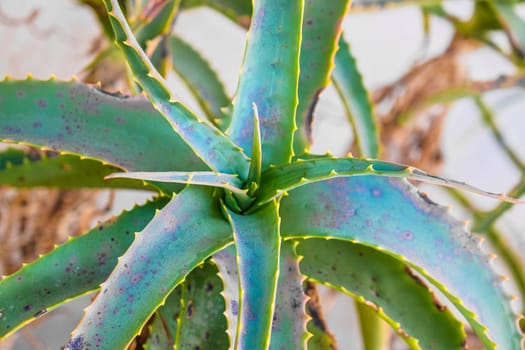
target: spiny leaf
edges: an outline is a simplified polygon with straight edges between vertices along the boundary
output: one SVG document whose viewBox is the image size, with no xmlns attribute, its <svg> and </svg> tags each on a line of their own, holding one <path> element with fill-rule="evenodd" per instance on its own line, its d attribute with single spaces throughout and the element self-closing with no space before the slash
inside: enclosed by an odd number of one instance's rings
<svg viewBox="0 0 525 350">
<path fill-rule="evenodd" d="M 3 152 L 0 152 L 0 184 L 23 188 L 32 187 L 41 187 L 41 186 L 67 189 L 78 188 L 122 188 L 147 190 L 155 190 L 154 188 L 145 184 L 142 181 L 128 180 L 104 181 L 104 177 L 114 172 L 121 171 L 121 169 L 100 162 L 92 159 L 84 159 L 75 155 L 52 155 L 48 157 L 45 153 L 38 155 L 28 155 L 24 150 L 11 148 Z"/>
<path fill-rule="evenodd" d="M 211 67 L 209 63 L 193 48 L 187 43 L 175 35 L 171 35 L 167 40 L 167 47 L 170 53 L 171 64 L 174 70 L 182 79 L 191 91 L 208 118 L 212 122 L 222 131 L 226 130 L 230 123 L 230 118 L 227 114 L 222 112 L 222 108 L 230 105 L 230 100 L 226 92 L 224 87 L 217 74 Z"/>
<path fill-rule="evenodd" d="M 187 274 L 212 254 L 231 242 L 231 229 L 220 213 L 218 199 L 213 196 L 211 190 L 205 187 L 189 186 L 176 196 L 154 217 L 119 260 L 117 265 L 109 277 L 101 286 L 101 291 L 93 302 L 86 310 L 85 316 L 72 334 L 70 342 L 66 345 L 66 349 L 89 349 L 96 347 L 107 349 L 124 349 L 140 330 L 156 308 L 161 305 L 172 290 L 185 278 Z"/>
<path fill-rule="evenodd" d="M 221 294 L 223 287 L 222 279 L 217 275 L 218 271 L 216 266 L 209 262 L 207 262 L 202 265 L 194 269 L 181 286 L 182 292 L 181 298 L 182 302 L 182 309 L 179 318 L 177 335 L 175 345 L 175 349 L 223 350 L 227 350 L 229 346 L 229 340 L 226 332 L 227 324 L 224 313 L 225 309 L 225 300 Z"/>
<path fill-rule="evenodd" d="M 254 204 L 247 212 L 252 212 L 262 205 L 292 189 L 314 182 L 340 177 L 369 175 L 408 178 L 429 183 L 461 189 L 489 197 L 514 203 L 522 203 L 522 201 L 502 194 L 487 192 L 462 182 L 431 175 L 416 168 L 389 162 L 369 159 L 351 158 L 337 158 L 329 156 L 310 156 L 304 160 L 300 159 L 294 163 L 272 167 L 262 173 L 260 189 L 255 194 L 256 200 Z"/>
<path fill-rule="evenodd" d="M 339 42 L 339 48 L 335 56 L 335 67 L 332 74 L 332 80 L 338 92 L 345 109 L 348 118 L 351 122 L 360 156 L 365 157 L 377 158 L 379 155 L 379 140 L 378 125 L 374 119 L 372 103 L 363 81 L 355 60 L 350 51 L 350 47 L 341 35 Z"/>
<path fill-rule="evenodd" d="M 390 324 L 397 333 L 414 349 L 440 349 L 444 350 L 461 349 L 466 337 L 462 324 L 454 318 L 451 312 L 436 299 L 422 281 L 401 262 L 373 248 L 342 241 L 318 239 L 300 240 L 296 250 L 301 257 L 300 264 L 301 272 L 311 279 L 328 285 L 350 295 L 373 309 Z"/>
<path fill-rule="evenodd" d="M 304 278 L 299 270 L 299 261 L 294 252 L 294 242 L 284 242 L 283 240 L 281 247 L 278 284 L 275 307 L 272 325 L 270 350 L 291 349 L 306 349 L 306 316 L 305 312 L 306 296 L 303 291 L 303 282 Z"/>
<path fill-rule="evenodd" d="M 252 156 L 247 184 L 249 192 L 247 192 L 251 195 L 253 194 L 260 184 L 262 168 L 262 144 L 261 137 L 260 120 L 257 107 L 255 103 L 253 105 L 253 118 L 254 128 L 252 146 Z"/>
<path fill-rule="evenodd" d="M 152 65 L 149 59 L 135 39 L 121 11 L 117 0 L 104 0 L 115 35 L 117 44 L 123 51 L 135 78 L 141 86 L 156 109 L 163 115 L 170 125 L 180 136 L 203 162 L 207 164 L 213 171 L 238 174 L 243 180 L 248 176 L 249 161 L 242 150 L 216 128 L 210 124 L 200 120 L 179 101 L 175 99 L 165 85 L 164 80 Z"/>
<path fill-rule="evenodd" d="M 311 0 L 305 2 L 304 9 L 300 58 L 300 67 L 299 88 L 298 92 L 299 100 L 296 113 L 296 119 L 297 129 L 294 135 L 294 154 L 302 154 L 309 149 L 311 141 L 311 125 L 313 121 L 313 113 L 320 94 L 330 82 L 330 75 L 334 65 L 334 58 L 337 47 L 337 42 L 342 30 L 341 24 L 350 6 L 350 0 L 335 0 L 327 1 Z"/>
<path fill-rule="evenodd" d="M 156 182 L 171 183 L 177 183 L 195 185 L 202 185 L 223 188 L 242 196 L 248 199 L 246 191 L 241 189 L 242 183 L 238 176 L 229 174 L 210 172 L 174 172 L 138 172 L 114 173 L 106 176 L 106 179 L 123 179 L 121 178 L 147 180 Z"/>
<path fill-rule="evenodd" d="M 263 170 L 271 164 L 281 164 L 290 162 L 292 154 L 292 137 L 295 126 L 295 111 L 298 101 L 297 95 L 299 71 L 299 53 L 303 4 L 303 0 L 261 0 L 256 2 L 247 38 L 247 44 L 238 87 L 233 104 L 233 115 L 228 134 L 247 154 L 251 155 L 254 128 L 253 121 L 253 104 L 257 104 L 261 125 L 261 135 L 263 155 L 262 162 Z"/>
<path fill-rule="evenodd" d="M 153 109 L 148 101 L 142 97 L 127 97 L 105 93 L 95 87 L 76 82 L 36 81 L 31 79 L 23 81 L 6 80 L 0 82 L 0 140 L 7 142 L 28 143 L 39 147 L 81 155 L 84 157 L 95 158 L 127 170 L 155 171 L 194 170 L 207 170 L 206 166 L 198 159 L 187 145 L 183 142 L 159 113 Z"/>
<path fill-rule="evenodd" d="M 117 262 L 117 258 L 124 253 L 134 239 L 134 232 L 140 231 L 153 216 L 155 211 L 167 203 L 167 198 L 160 198 L 136 208 L 104 223 L 100 224 L 89 232 L 79 237 L 70 239 L 39 259 L 0 281 L 0 338 L 4 337 L 23 325 L 37 318 L 53 308 L 70 299 L 98 288 L 100 283 L 106 279 Z"/>
<path fill-rule="evenodd" d="M 279 269 L 279 256 L 280 244 L 278 206 L 274 200 L 259 211 L 247 216 L 240 215 L 223 206 L 225 212 L 232 228 L 237 254 L 237 266 L 239 273 L 239 291 L 240 295 L 239 316 L 235 348 L 242 349 L 267 349 L 270 341 L 270 336 Z"/>
<path fill-rule="evenodd" d="M 226 304 L 226 309 L 225 313 L 228 323 L 228 328 L 227 332 L 231 341 L 231 344 L 236 344 L 236 331 L 238 323 L 239 309 L 239 278 L 237 268 L 237 255 L 235 245 L 231 244 L 222 250 L 213 255 L 212 260 L 216 265 L 219 271 L 218 273 L 224 284 L 223 294 Z"/>
<path fill-rule="evenodd" d="M 516 317 L 510 307 L 509 298 L 502 292 L 500 279 L 493 273 L 486 255 L 482 253 L 477 239 L 465 231 L 461 224 L 447 215 L 446 209 L 435 204 L 404 181 L 369 176 L 364 177 L 341 178 L 310 184 L 294 190 L 281 200 L 280 214 L 282 218 L 281 231 L 283 238 L 305 237 L 336 238 L 371 246 L 411 266 L 442 291 L 464 316 L 488 349 L 494 349 L 496 342 L 501 349 L 521 349 L 522 336 L 517 326 Z"/>
</svg>

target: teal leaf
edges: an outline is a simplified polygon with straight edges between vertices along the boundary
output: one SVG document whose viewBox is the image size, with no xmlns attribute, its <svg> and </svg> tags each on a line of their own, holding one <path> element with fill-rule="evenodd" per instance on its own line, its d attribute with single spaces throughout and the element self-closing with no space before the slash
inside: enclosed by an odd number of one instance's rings
<svg viewBox="0 0 525 350">
<path fill-rule="evenodd" d="M 360 302 L 370 307 L 390 324 L 397 333 L 414 349 L 440 349 L 444 350 L 461 349 L 466 337 L 462 324 L 456 320 L 450 311 L 438 301 L 425 284 L 402 262 L 373 248 L 338 240 L 309 239 L 300 241 L 296 249 L 298 255 L 302 256 L 300 263 L 300 270 L 308 278 L 335 288 L 355 298 Z"/>
<path fill-rule="evenodd" d="M 209 166 L 214 171 L 237 174 L 245 180 L 248 174 L 249 161 L 241 149 L 237 146 L 219 130 L 212 125 L 199 119 L 178 100 L 172 94 L 165 85 L 164 80 L 152 64 L 136 40 L 121 10 L 117 0 L 105 0 L 104 2 L 108 11 L 110 22 L 115 33 L 115 41 L 124 54 L 136 80 L 143 89 L 153 105 L 165 118 L 171 126 L 203 162 Z"/>
<path fill-rule="evenodd" d="M 320 94 L 330 82 L 330 75 L 334 65 L 334 58 L 337 46 L 337 42 L 342 30 L 341 24 L 350 6 L 351 1 L 345 0 L 333 0 L 329 1 L 315 0 L 305 1 L 303 20 L 300 56 L 300 71 L 298 95 L 299 102 L 296 113 L 296 120 L 297 128 L 294 135 L 294 154 L 302 154 L 309 149 L 311 141 L 311 125 L 313 121 L 313 113 Z"/>
<path fill-rule="evenodd" d="M 342 102 L 348 118 L 353 126 L 354 136 L 359 152 L 359 156 L 363 157 L 378 158 L 380 149 L 379 140 L 378 123 L 374 120 L 373 106 L 369 95 L 357 66 L 356 60 L 352 55 L 350 48 L 342 36 L 339 41 L 339 48 L 335 56 L 335 67 L 332 74 L 332 80 Z"/>
<path fill-rule="evenodd" d="M 192 151 L 172 129 L 169 124 L 143 97 L 130 97 L 108 94 L 94 87 L 76 82 L 38 81 L 30 79 L 23 81 L 6 80 L 0 82 L 0 141 L 26 143 L 43 148 L 80 155 L 100 160 L 127 170 L 155 171 L 194 170 L 207 170 L 206 166 L 196 157 Z"/>
<path fill-rule="evenodd" d="M 173 289 L 196 267 L 212 254 L 231 242 L 232 237 L 230 228 L 220 212 L 218 200 L 208 188 L 190 186 L 177 195 L 158 213 L 135 239 L 131 246 L 119 260 L 117 265 L 109 277 L 101 286 L 101 292 L 87 309 L 83 319 L 72 334 L 70 342 L 66 345 L 66 349 L 84 349 L 94 347 L 106 349 L 124 349 L 144 325 L 156 308 L 162 304 Z"/>
<path fill-rule="evenodd" d="M 299 261 L 294 252 L 294 242 L 290 241 L 283 241 L 281 247 L 278 285 L 271 334 L 271 341 L 269 349 L 273 350 L 288 349 L 306 349 L 306 329 L 307 317 L 305 312 L 306 296 L 303 290 L 303 284 L 304 278 L 299 270 Z"/>
<path fill-rule="evenodd" d="M 487 256 L 481 252 L 478 240 L 464 230 L 463 226 L 448 215 L 445 209 L 432 202 L 404 181 L 368 176 L 364 177 L 340 178 L 308 185 L 290 192 L 281 202 L 281 233 L 284 238 L 306 237 L 335 238 L 371 246 L 406 263 L 424 276 L 444 293 L 465 317 L 488 349 L 494 349 L 496 344 L 503 349 L 521 349 L 522 336 L 517 326 L 516 317 L 510 307 L 509 299 L 502 290 L 500 279 L 493 272 Z"/>
<path fill-rule="evenodd" d="M 224 286 L 223 294 L 226 304 L 225 314 L 228 322 L 228 333 L 232 344 L 236 344 L 236 332 L 238 323 L 239 307 L 239 278 L 237 268 L 237 254 L 234 244 L 228 246 L 224 249 L 214 254 L 212 258 L 219 271 L 218 274 L 223 282 Z"/>
<path fill-rule="evenodd" d="M 121 173 L 114 173 L 106 176 L 106 179 L 136 179 L 167 183 L 177 183 L 193 185 L 200 185 L 209 186 L 226 189 L 240 195 L 247 197 L 246 190 L 241 190 L 242 183 L 238 176 L 229 174 L 209 172 L 127 172 Z"/>
<path fill-rule="evenodd" d="M 222 112 L 222 108 L 230 105 L 230 100 L 221 81 L 216 72 L 212 69 L 210 65 L 194 48 L 177 36 L 172 35 L 167 38 L 167 47 L 170 54 L 171 64 L 173 69 L 181 78 L 190 90 L 209 120 L 223 131 L 230 125 L 230 118 L 227 114 Z"/>
<path fill-rule="evenodd" d="M 306 159 L 299 159 L 294 163 L 271 167 L 262 174 L 260 189 L 254 193 L 256 200 L 248 212 L 254 211 L 259 207 L 293 189 L 315 182 L 341 177 L 369 175 L 408 178 L 424 182 L 461 189 L 489 197 L 514 203 L 521 203 L 521 200 L 512 198 L 502 194 L 487 192 L 462 182 L 431 175 L 413 167 L 378 160 L 354 158 L 337 158 L 329 156 L 310 156 Z"/>
<path fill-rule="evenodd" d="M 239 349 L 267 349 L 270 342 L 270 331 L 272 324 L 272 317 L 274 313 L 275 299 L 279 269 L 279 256 L 280 244 L 278 207 L 274 201 L 252 214 L 244 216 L 236 213 L 224 206 L 224 210 L 232 227 L 237 254 L 237 265 L 239 276 L 239 291 L 240 295 L 239 314 L 235 347 Z"/>
<path fill-rule="evenodd" d="M 253 118 L 254 128 L 252 146 L 252 157 L 251 161 L 249 174 L 247 182 L 249 191 L 248 193 L 252 195 L 258 187 L 260 183 L 261 178 L 262 166 L 262 145 L 260 124 L 260 120 L 257 107 L 255 103 L 253 105 Z"/>
<path fill-rule="evenodd" d="M 157 210 L 167 203 L 167 198 L 160 198 L 124 213 L 118 217 L 100 224 L 82 236 L 70 239 L 65 243 L 57 247 L 53 251 L 26 265 L 15 273 L 0 280 L 0 338 L 3 338 L 25 324 L 30 322 L 66 301 L 98 288 L 100 283 L 104 281 L 117 263 L 117 258 L 124 253 L 133 240 L 135 232 L 140 231 L 149 221 Z"/>
<path fill-rule="evenodd" d="M 228 133 L 232 140 L 237 143 L 250 157 L 253 138 L 253 104 L 257 105 L 261 126 L 261 135 L 263 155 L 262 164 L 263 170 L 271 164 L 281 164 L 290 162 L 292 154 L 292 137 L 295 126 L 295 111 L 298 101 L 297 95 L 299 71 L 299 54 L 303 4 L 302 0 L 262 0 L 256 2 L 249 31 L 247 37 L 247 44 L 239 82 L 233 105 L 233 113 L 232 120 Z"/>
</svg>

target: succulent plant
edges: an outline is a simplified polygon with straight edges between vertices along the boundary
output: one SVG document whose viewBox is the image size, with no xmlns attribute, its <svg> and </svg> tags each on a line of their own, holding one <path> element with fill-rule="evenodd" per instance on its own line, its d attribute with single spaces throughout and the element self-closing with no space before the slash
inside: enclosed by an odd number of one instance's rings
<svg viewBox="0 0 525 350">
<path fill-rule="evenodd" d="M 0 154 L 1 182 L 17 187 L 104 188 L 143 189 L 158 193 L 155 198 L 70 240 L 0 281 L 0 335 L 4 337 L 53 308 L 77 296 L 96 290 L 97 294 L 64 349 L 125 349 L 133 342 L 147 349 L 332 349 L 331 335 L 307 293 L 312 281 L 336 288 L 384 318 L 413 349 L 462 349 L 466 335 L 464 326 L 447 307 L 440 303 L 426 284 L 431 282 L 460 312 L 487 349 L 521 349 L 522 337 L 515 314 L 486 253 L 482 252 L 479 239 L 466 231 L 462 224 L 404 179 L 408 178 L 473 191 L 511 202 L 516 201 L 503 195 L 484 192 L 466 184 L 434 176 L 413 167 L 377 160 L 379 143 L 370 101 L 339 25 L 350 8 L 350 0 L 257 0 L 252 7 L 247 1 L 131 1 L 125 14 L 117 0 L 103 0 L 106 11 L 98 11 L 107 33 L 114 39 L 143 94 L 135 97 L 106 93 L 98 87 L 75 81 L 3 80 L 0 84 L 0 138 L 6 142 L 24 143 L 58 153 L 34 160 L 18 150 L 8 149 Z M 196 51 L 169 31 L 179 9 L 209 4 L 249 29 L 244 60 L 235 97 L 231 102 L 212 70 Z M 362 158 L 310 154 L 311 126 L 316 100 L 331 78 L 354 117 Z M 169 59 L 196 95 L 206 116 L 196 116 L 167 86 L 161 72 Z M 154 38 L 157 46 L 147 55 L 143 48 Z M 84 1 L 101 10 L 100 3 Z"/>
</svg>

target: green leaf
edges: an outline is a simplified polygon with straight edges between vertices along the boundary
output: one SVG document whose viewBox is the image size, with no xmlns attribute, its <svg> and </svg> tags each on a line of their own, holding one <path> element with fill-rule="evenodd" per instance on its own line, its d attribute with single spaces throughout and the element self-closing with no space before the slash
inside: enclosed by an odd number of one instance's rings
<svg viewBox="0 0 525 350">
<path fill-rule="evenodd" d="M 525 58 L 525 21 L 517 14 L 515 4 L 499 2 L 489 3 L 496 10 L 497 16 L 501 19 L 504 29 L 508 32 L 511 43 L 521 59 Z"/>
<path fill-rule="evenodd" d="M 222 281 L 218 275 L 218 270 L 216 266 L 209 262 L 207 262 L 202 265 L 194 269 L 182 285 L 182 308 L 179 319 L 175 348 L 180 349 L 220 350 L 222 349 L 226 350 L 229 346 L 229 339 L 226 332 L 227 324 L 224 313 L 225 309 L 225 301 L 222 295 L 223 285 Z"/>
<path fill-rule="evenodd" d="M 147 1 L 146 5 L 139 14 L 135 17 L 134 26 L 137 27 L 137 33 L 136 37 L 137 41 L 141 46 L 145 46 L 147 42 L 163 34 L 168 34 L 171 30 L 172 24 L 178 12 L 181 0 L 166 0 L 164 1 Z"/>
<path fill-rule="evenodd" d="M 240 295 L 239 316 L 235 348 L 242 349 L 267 349 L 270 342 L 270 336 L 279 269 L 279 258 L 280 244 L 278 206 L 274 201 L 252 214 L 244 216 L 236 213 L 224 206 L 224 209 L 232 228 L 237 252 L 237 266 L 239 273 L 239 290 Z"/>
<path fill-rule="evenodd" d="M 257 106 L 261 124 L 261 135 L 263 155 L 262 163 L 263 170 L 271 164 L 278 164 L 289 163 L 292 155 L 292 138 L 295 125 L 295 111 L 298 101 L 297 93 L 299 72 L 299 55 L 303 2 L 299 0 L 261 0 L 256 2 L 249 31 L 247 37 L 247 44 L 238 87 L 233 104 L 233 115 L 228 134 L 250 157 L 253 138 L 253 103 Z"/>
<path fill-rule="evenodd" d="M 26 143 L 44 148 L 81 155 L 85 157 L 98 159 L 127 170 L 155 171 L 194 170 L 207 170 L 206 166 L 196 157 L 192 151 L 178 136 L 160 114 L 153 109 L 148 101 L 142 97 L 127 97 L 105 93 L 95 87 L 76 82 L 36 81 L 31 79 L 23 81 L 5 80 L 0 83 L 0 141 Z"/>
<path fill-rule="evenodd" d="M 491 270 L 488 257 L 483 254 L 475 237 L 465 231 L 462 225 L 447 214 L 445 208 L 438 206 L 405 182 L 393 179 L 369 176 L 363 177 L 341 178 L 307 185 L 290 192 L 281 202 L 281 233 L 284 238 L 308 237 L 335 238 L 371 246 L 411 266 L 442 291 L 464 316 L 488 349 L 495 349 L 494 342 L 502 349 L 521 349 L 522 336 L 517 326 L 517 317 L 511 309 L 509 299 L 502 290 L 500 278 Z"/>
<path fill-rule="evenodd" d="M 224 87 L 217 74 L 211 67 L 209 63 L 193 48 L 187 43 L 175 35 L 171 35 L 167 40 L 167 47 L 170 53 L 171 63 L 174 71 L 180 76 L 192 93 L 210 121 L 223 131 L 228 127 L 230 123 L 229 116 L 220 109 L 230 104 L 230 100 L 226 92 Z"/>
<path fill-rule="evenodd" d="M 178 100 L 171 93 L 165 85 L 164 80 L 151 63 L 149 59 L 135 39 L 121 11 L 117 0 L 104 0 L 115 35 L 117 44 L 123 51 L 136 80 L 143 89 L 155 108 L 162 114 L 172 127 L 203 162 L 209 166 L 213 171 L 238 174 L 243 180 L 248 176 L 249 161 L 242 151 L 232 141 L 216 128 L 210 124 L 200 120 Z"/>
<path fill-rule="evenodd" d="M 313 120 L 313 113 L 320 94 L 329 83 L 330 75 L 334 65 L 334 58 L 337 46 L 337 42 L 342 30 L 341 24 L 350 6 L 350 0 L 334 0 L 328 1 L 314 0 L 305 2 L 303 20 L 300 59 L 300 67 L 299 88 L 298 92 L 299 100 L 296 113 L 296 119 L 297 129 L 294 135 L 294 148 L 295 154 L 302 154 L 309 149 L 311 141 L 311 124 Z"/>
<path fill-rule="evenodd" d="M 299 261 L 294 252 L 294 242 L 283 242 L 281 246 L 278 285 L 276 298 L 276 302 L 272 324 L 270 349 L 278 350 L 283 349 L 306 349 L 306 325 L 307 319 L 305 311 L 306 297 L 304 293 L 302 284 L 304 279 L 299 270 Z"/>
<path fill-rule="evenodd" d="M 354 136 L 359 152 L 359 156 L 364 157 L 378 158 L 379 154 L 379 136 L 378 125 L 374 119 L 373 106 L 369 95 L 357 66 L 356 60 L 352 55 L 350 48 L 342 36 L 339 41 L 339 48 L 335 56 L 335 67 L 332 74 L 332 80 L 344 106 L 348 118 L 353 126 Z"/>
<path fill-rule="evenodd" d="M 177 334 L 178 321 L 181 314 L 182 284 L 179 284 L 170 294 L 162 306 L 158 308 L 155 314 L 155 317 L 148 330 L 149 332 L 149 336 L 145 346 L 145 350 L 160 350 L 173 349 Z"/>
<path fill-rule="evenodd" d="M 356 302 L 355 304 L 356 314 L 360 326 L 362 343 L 363 343 L 363 350 L 381 350 L 386 348 L 390 342 L 391 334 L 389 325 L 382 319 L 378 316 L 378 312 L 374 308 L 362 303 Z M 402 337 L 407 337 L 406 334 L 401 334 Z M 412 348 L 420 348 L 415 346 Z"/>
<path fill-rule="evenodd" d="M 48 156 L 44 153 L 38 154 L 27 154 L 24 150 L 11 148 L 0 153 L 0 184 L 23 188 L 38 187 L 51 187 L 67 189 L 80 188 L 124 188 L 146 190 L 144 189 L 155 190 L 153 187 L 145 185 L 142 181 L 128 180 L 104 181 L 104 177 L 114 172 L 122 171 L 121 169 L 91 159 L 87 159 L 74 155 L 54 155 Z"/>
<path fill-rule="evenodd" d="M 274 166 L 262 173 L 260 189 L 255 192 L 256 200 L 253 205 L 247 212 L 251 212 L 268 202 L 295 188 L 314 182 L 341 177 L 369 175 L 408 178 L 424 182 L 461 189 L 489 197 L 514 203 L 521 203 L 521 200 L 512 198 L 502 194 L 487 192 L 462 182 L 431 175 L 416 168 L 389 162 L 369 159 L 349 158 L 337 158 L 329 156 L 319 156 L 309 155 L 307 159 L 299 159 L 293 163 L 280 166 Z"/>
<path fill-rule="evenodd" d="M 72 238 L 49 253 L 45 255 L 11 275 L 0 280 L 0 338 L 5 337 L 26 323 L 30 322 L 68 300 L 98 288 L 100 283 L 106 279 L 117 262 L 117 258 L 124 253 L 133 240 L 135 232 L 140 231 L 153 216 L 155 211 L 167 203 L 166 198 L 160 198 L 122 214 L 118 217 L 101 224 L 80 237 Z"/>
<path fill-rule="evenodd" d="M 74 331 L 70 340 L 65 349 L 85 349 L 97 346 L 104 349 L 124 349 L 144 325 L 151 315 L 165 300 L 169 294 L 186 276 L 192 270 L 212 254 L 231 242 L 232 238 L 230 228 L 220 212 L 218 200 L 208 188 L 189 186 L 171 200 L 169 204 L 161 210 L 135 239 L 131 246 L 121 258 L 112 273 L 101 286 L 101 292 L 87 309 L 83 319 Z"/>
<path fill-rule="evenodd" d="M 303 257 L 300 261 L 300 271 L 309 278 L 337 289 L 355 298 L 360 302 L 370 307 L 390 324 L 397 333 L 414 349 L 440 349 L 444 350 L 461 349 L 466 337 L 462 324 L 456 320 L 450 311 L 438 301 L 420 279 L 400 261 L 375 249 L 361 245 L 334 240 L 314 239 L 300 241 L 295 251 Z"/>
<path fill-rule="evenodd" d="M 185 8 L 191 8 L 197 6 L 202 6 L 204 5 L 212 8 L 216 10 L 236 23 L 246 28 L 249 26 L 251 14 L 252 14 L 252 2 L 245 0 L 183 0 L 181 5 Z"/>
</svg>

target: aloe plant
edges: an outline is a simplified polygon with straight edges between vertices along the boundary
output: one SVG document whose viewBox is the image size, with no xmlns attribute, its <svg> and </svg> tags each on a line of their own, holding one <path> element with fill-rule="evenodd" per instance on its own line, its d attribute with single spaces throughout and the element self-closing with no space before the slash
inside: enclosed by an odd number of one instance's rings
<svg viewBox="0 0 525 350">
<path fill-rule="evenodd" d="M 412 167 L 378 160 L 379 141 L 368 96 L 341 32 L 341 23 L 350 7 L 350 0 L 319 1 L 257 0 L 252 8 L 246 1 L 127 1 L 124 13 L 117 0 L 83 1 L 97 9 L 106 32 L 115 42 L 143 95 L 132 97 L 106 93 L 98 87 L 74 81 L 3 80 L 0 84 L 0 138 L 6 142 L 22 143 L 57 152 L 56 156 L 34 160 L 13 148 L 0 153 L 1 177 L 4 184 L 21 187 L 41 186 L 145 189 L 158 194 L 153 200 L 124 213 L 63 244 L 0 281 L 0 335 L 4 337 L 70 299 L 94 290 L 98 293 L 64 347 L 68 349 L 126 349 L 131 343 L 149 349 L 282 349 L 331 349 L 335 344 L 310 296 L 312 281 L 328 285 L 351 296 L 385 320 L 414 349 L 462 349 L 465 343 L 465 327 L 434 295 L 425 283 L 431 283 L 451 302 L 488 349 L 521 349 L 523 338 L 510 302 L 477 239 L 438 205 L 407 182 L 407 178 L 469 190 L 511 202 L 518 201 L 503 195 L 481 191 L 466 184 L 434 176 Z M 200 5 L 210 5 L 248 28 L 246 49 L 235 98 L 230 102 L 214 72 L 192 47 L 170 33 L 178 11 Z M 359 132 L 361 158 L 310 154 L 312 117 L 318 95 L 333 80 Z M 204 115 L 193 113 L 165 84 L 166 59 L 180 73 L 203 107 Z M 143 48 L 154 39 L 156 45 L 148 57 Z"/>
</svg>

